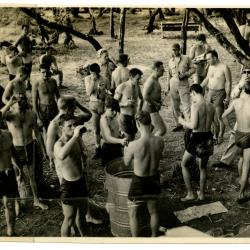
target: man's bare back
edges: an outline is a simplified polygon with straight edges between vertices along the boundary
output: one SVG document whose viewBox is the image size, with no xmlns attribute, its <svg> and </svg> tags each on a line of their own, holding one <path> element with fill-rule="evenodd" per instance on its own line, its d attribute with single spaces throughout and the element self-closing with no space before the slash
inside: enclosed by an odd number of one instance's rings
<svg viewBox="0 0 250 250">
<path fill-rule="evenodd" d="M 135 175 L 143 177 L 152 176 L 158 173 L 158 168 L 164 145 L 164 141 L 161 137 L 150 135 L 152 136 L 141 138 L 139 139 L 130 143 L 128 149 L 132 151 L 134 155 L 134 173 Z"/>
<path fill-rule="evenodd" d="M 126 67 L 120 66 L 116 68 L 112 73 L 112 77 L 111 88 L 113 89 L 117 88 L 117 86 L 124 82 L 128 81 L 129 79 L 129 71 Z"/>
<path fill-rule="evenodd" d="M 198 123 L 197 128 L 193 129 L 193 132 L 207 132 L 211 131 L 211 125 L 213 121 L 214 117 L 215 110 L 212 104 L 204 100 L 204 101 L 196 103 L 193 104 L 191 108 L 193 110 L 190 112 L 197 112 L 198 118 Z"/>
<path fill-rule="evenodd" d="M 242 132 L 250 132 L 250 108 L 249 110 L 250 104 L 250 96 L 243 92 L 240 98 L 235 99 L 234 103 L 233 103 L 236 115 L 237 125 L 237 130 L 241 131 Z"/>
</svg>

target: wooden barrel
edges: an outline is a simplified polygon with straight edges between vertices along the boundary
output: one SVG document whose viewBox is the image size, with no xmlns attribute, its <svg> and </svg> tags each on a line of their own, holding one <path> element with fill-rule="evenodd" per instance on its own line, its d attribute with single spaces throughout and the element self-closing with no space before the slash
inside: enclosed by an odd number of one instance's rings
<svg viewBox="0 0 250 250">
<path fill-rule="evenodd" d="M 106 178 L 105 183 L 105 187 L 108 191 L 107 200 L 107 205 L 106 207 L 109 214 L 111 227 L 111 232 L 114 236 L 121 237 L 131 237 L 129 222 L 128 207 L 128 192 L 130 187 L 132 174 L 133 172 L 131 167 L 125 167 L 124 163 L 122 158 L 118 158 L 108 163 L 105 169 Z M 143 204 L 139 207 L 138 215 L 139 213 L 140 236 L 147 236 L 149 233 L 149 218 L 146 206 L 147 205 Z"/>
</svg>

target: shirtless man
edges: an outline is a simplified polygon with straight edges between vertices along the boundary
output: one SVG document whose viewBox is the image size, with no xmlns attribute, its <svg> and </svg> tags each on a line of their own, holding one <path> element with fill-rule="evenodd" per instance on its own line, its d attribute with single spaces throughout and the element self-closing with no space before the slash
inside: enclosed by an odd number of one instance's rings
<svg viewBox="0 0 250 250">
<path fill-rule="evenodd" d="M 90 99 L 89 106 L 93 116 L 93 125 L 95 133 L 96 145 L 95 154 L 93 158 L 93 159 L 97 159 L 100 158 L 101 154 L 101 149 L 100 142 L 101 144 L 100 125 L 100 120 L 101 116 L 104 112 L 104 104 L 106 93 L 108 89 L 108 83 L 107 79 L 100 75 L 100 68 L 98 64 L 95 63 L 90 65 L 90 75 L 86 77 L 85 78 L 86 93 L 89 95 Z"/>
<path fill-rule="evenodd" d="M 52 78 L 51 78 L 49 66 L 42 64 L 40 66 L 40 71 L 42 75 L 42 78 L 36 82 L 33 86 L 32 91 L 32 95 L 33 107 L 34 111 L 37 115 L 38 119 L 38 127 L 42 127 L 44 136 L 44 141 L 46 141 L 46 135 L 47 129 L 51 120 L 56 116 L 58 112 L 57 105 L 57 100 L 59 97 L 59 92 L 57 86 L 56 80 Z"/>
<path fill-rule="evenodd" d="M 28 73 L 26 67 L 22 66 L 18 68 L 16 77 L 11 81 L 8 83 L 6 87 L 2 97 L 2 101 L 6 104 L 10 99 L 13 95 L 17 95 L 21 94 L 26 95 L 26 89 L 25 80 L 27 79 Z"/>
<path fill-rule="evenodd" d="M 9 81 L 11 81 L 16 77 L 18 68 L 23 65 L 23 62 L 21 56 L 17 52 L 15 47 L 14 46 L 10 46 L 7 50 L 7 54 L 5 58 L 6 62 L 6 65 L 9 72 Z"/>
<path fill-rule="evenodd" d="M 9 131 L 0 129 L 0 199 L 3 199 L 3 203 L 5 211 L 5 215 L 7 227 L 7 236 L 15 236 L 15 229 L 14 231 L 15 225 L 16 216 L 15 207 L 15 198 L 18 197 L 18 191 L 15 173 L 11 160 L 15 161 L 15 154 L 13 154 L 13 148 L 12 137 Z"/>
<path fill-rule="evenodd" d="M 121 84 L 116 88 L 114 98 L 119 101 L 120 111 L 120 115 L 119 120 L 121 132 L 125 134 L 128 141 L 134 140 L 137 130 L 135 119 L 135 114 L 142 109 L 143 100 L 139 84 L 141 77 L 143 73 L 137 68 L 132 68 L 129 72 L 129 80 Z"/>
<path fill-rule="evenodd" d="M 36 116 L 34 112 L 30 109 L 25 95 L 14 95 L 10 100 L 2 112 L 3 118 L 6 120 L 8 128 L 13 138 L 13 144 L 15 148 L 16 154 L 16 159 L 17 165 L 23 172 L 23 167 L 27 165 L 29 179 L 34 199 L 34 206 L 39 207 L 42 209 L 48 209 L 48 206 L 39 201 L 37 193 L 37 187 L 35 179 L 35 166 L 33 156 L 33 131 L 36 137 L 42 148 L 44 154 L 46 157 L 46 153 L 45 146 L 43 140 L 38 131 L 36 120 Z"/>
<path fill-rule="evenodd" d="M 228 66 L 223 63 L 219 61 L 217 52 L 215 50 L 211 50 L 206 53 L 206 58 L 209 65 L 208 72 L 206 77 L 201 84 L 202 87 L 208 85 L 208 100 L 214 105 L 216 112 L 215 118 L 213 123 L 214 131 L 215 142 L 219 144 L 223 142 L 223 137 L 225 129 L 225 126 L 222 120 L 222 115 L 224 111 L 224 107 L 227 107 L 229 103 L 232 85 L 231 72 Z"/>
<path fill-rule="evenodd" d="M 142 202 L 146 202 L 149 214 L 150 214 L 150 222 L 152 234 L 152 238 L 158 236 L 159 220 L 157 209 L 157 200 L 161 192 L 160 181 L 160 176 L 158 170 L 159 164 L 164 146 L 164 141 L 162 137 L 154 136 L 151 132 L 152 128 L 150 114 L 145 111 L 141 111 L 136 117 L 137 125 L 140 132 L 140 138 L 130 143 L 124 150 L 124 162 L 127 167 L 133 162 L 134 166 L 132 180 L 128 195 L 129 220 L 131 232 L 133 237 L 139 237 L 138 208 Z"/>
<path fill-rule="evenodd" d="M 167 83 L 166 92 L 170 91 L 171 104 L 174 118 L 175 119 L 176 127 L 171 131 L 176 132 L 182 130 L 183 127 L 178 123 L 178 118 L 181 113 L 180 109 L 180 105 L 182 106 L 182 110 L 185 118 L 188 119 L 190 118 L 190 94 L 189 89 L 190 91 L 189 83 L 188 79 L 195 71 L 192 61 L 187 55 L 181 55 L 180 44 L 173 44 L 172 49 L 172 57 L 169 61 L 169 74 Z"/>
<path fill-rule="evenodd" d="M 23 63 L 24 65 L 27 69 L 28 74 L 27 79 L 27 90 L 31 90 L 30 76 L 32 68 L 32 45 L 31 41 L 29 37 L 29 27 L 27 24 L 23 24 L 25 25 L 22 25 L 22 33 L 18 38 L 14 44 L 13 46 L 17 48 L 19 50 L 20 54 L 22 57 Z"/>
<path fill-rule="evenodd" d="M 120 84 L 129 80 L 129 69 L 127 69 L 128 61 L 129 63 L 129 58 L 127 54 L 120 54 L 119 56 L 118 63 L 118 67 L 112 72 L 111 89 L 114 94 L 115 89 L 120 85 Z"/>
<path fill-rule="evenodd" d="M 189 169 L 188 168 L 189 162 L 195 157 L 197 157 L 199 162 L 200 178 L 200 191 L 197 192 L 199 200 L 204 200 L 204 195 L 206 180 L 206 169 L 209 156 L 213 154 L 213 135 L 211 132 L 211 125 L 213 121 L 214 117 L 215 110 L 212 104 L 204 100 L 203 91 L 201 86 L 197 84 L 193 84 L 190 88 L 190 94 L 192 99 L 191 112 L 191 116 L 190 120 L 183 119 L 182 117 L 179 117 L 179 123 L 188 128 L 185 135 L 185 150 L 181 164 L 184 181 L 187 189 L 187 196 L 181 199 L 183 201 L 193 200 L 195 197 L 191 186 Z"/>
<path fill-rule="evenodd" d="M 206 52 L 210 50 L 211 50 L 210 44 L 209 46 L 207 43 L 205 34 L 199 34 L 197 37 L 197 43 L 193 46 L 192 47 L 189 54 L 190 59 L 192 59 L 196 70 L 195 74 L 193 75 L 193 79 L 195 84 L 200 84 L 204 79 L 207 73 L 207 64 L 205 58 Z"/>
<path fill-rule="evenodd" d="M 100 121 L 102 140 L 103 141 L 102 146 L 102 166 L 105 167 L 108 162 L 115 159 L 123 156 L 123 146 L 127 145 L 127 140 L 126 138 L 120 139 L 119 124 L 117 119 L 116 116 L 118 111 L 119 113 L 119 105 L 118 101 L 114 99 L 110 96 L 109 95 L 106 99 L 105 104 L 105 112 L 101 117 L 101 121 Z"/>
<path fill-rule="evenodd" d="M 240 189 L 237 201 L 240 204 L 244 202 L 246 198 L 245 196 L 245 192 L 248 182 L 249 171 L 250 161 L 250 111 L 249 107 L 250 103 L 250 81 L 247 81 L 244 86 L 244 90 L 241 94 L 240 98 L 235 99 L 224 113 L 222 117 L 224 122 L 228 127 L 232 129 L 232 133 L 235 133 L 235 143 L 238 147 L 242 149 L 241 159 L 242 163 L 241 169 L 239 169 L 240 181 Z M 236 131 L 232 128 L 228 120 L 229 114 L 233 112 L 234 111 L 236 115 L 237 127 Z"/>
<path fill-rule="evenodd" d="M 166 127 L 162 118 L 159 113 L 161 106 L 161 86 L 159 82 L 159 78 L 163 76 L 164 72 L 163 62 L 158 61 L 153 64 L 153 71 L 149 78 L 147 80 L 144 85 L 143 94 L 144 103 L 143 106 L 143 110 L 149 112 L 151 117 L 152 123 L 155 129 L 155 132 L 154 132 L 156 136 L 163 136 L 166 132 Z"/>
<path fill-rule="evenodd" d="M 77 126 L 75 125 L 76 121 L 76 118 L 69 118 L 60 125 L 62 130 L 62 135 L 59 140 L 55 144 L 54 149 L 55 159 L 60 166 L 62 171 L 61 194 L 62 206 L 64 217 L 63 223 L 61 229 L 61 236 L 66 237 L 70 236 L 70 231 L 72 227 L 75 223 L 81 236 L 86 235 L 86 223 L 85 216 L 87 209 L 87 200 L 88 192 L 85 178 L 84 174 L 86 166 L 86 160 L 87 156 L 85 155 L 86 147 L 83 142 L 81 138 L 81 130 L 83 127 L 83 125 Z"/>
<path fill-rule="evenodd" d="M 103 49 L 98 50 L 99 64 L 100 68 L 101 76 L 105 78 L 107 82 L 107 89 L 110 90 L 111 88 L 111 83 L 112 73 L 116 67 L 116 65 L 109 59 L 109 55 L 107 50 L 102 48 Z"/>
<path fill-rule="evenodd" d="M 83 112 L 78 116 L 79 121 L 80 119 L 82 123 L 89 121 L 92 115 L 90 110 L 83 106 L 72 96 L 68 95 L 65 95 L 60 97 L 57 104 L 59 112 L 57 116 L 51 121 L 49 126 L 48 128 L 46 146 L 47 153 L 50 160 L 50 165 L 51 167 L 55 167 L 56 171 L 59 181 L 60 185 L 62 182 L 62 173 L 60 164 L 59 164 L 55 161 L 54 150 L 54 146 L 57 140 L 61 137 L 62 133 L 61 128 L 59 125 L 61 123 L 67 118 L 74 117 L 74 114 L 77 107 L 78 109 Z M 85 217 L 87 222 L 90 223 L 97 224 L 101 224 L 102 220 L 97 219 L 93 217 L 92 217 L 89 206 L 88 205 L 87 212 L 87 213 Z"/>
<path fill-rule="evenodd" d="M 53 53 L 53 49 L 52 47 L 48 47 L 46 50 L 46 54 L 42 55 L 39 60 L 40 65 L 43 64 L 48 66 L 49 67 L 52 74 L 53 75 L 58 75 L 59 84 L 59 88 L 62 87 L 63 77 L 63 71 L 58 69 L 57 61 L 56 60 L 55 56 L 53 56 L 52 51 Z"/>
</svg>

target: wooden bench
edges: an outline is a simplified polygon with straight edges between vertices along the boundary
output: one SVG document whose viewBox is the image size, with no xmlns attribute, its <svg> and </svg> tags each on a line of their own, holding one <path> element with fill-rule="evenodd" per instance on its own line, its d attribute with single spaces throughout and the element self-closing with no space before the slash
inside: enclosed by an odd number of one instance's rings
<svg viewBox="0 0 250 250">
<path fill-rule="evenodd" d="M 163 39 L 164 37 L 164 31 L 181 31 L 182 23 L 183 22 L 161 22 L 161 34 Z M 187 31 L 193 31 L 197 32 L 197 31 L 201 30 L 201 25 L 197 23 L 193 22 L 189 22 L 187 26 Z"/>
</svg>

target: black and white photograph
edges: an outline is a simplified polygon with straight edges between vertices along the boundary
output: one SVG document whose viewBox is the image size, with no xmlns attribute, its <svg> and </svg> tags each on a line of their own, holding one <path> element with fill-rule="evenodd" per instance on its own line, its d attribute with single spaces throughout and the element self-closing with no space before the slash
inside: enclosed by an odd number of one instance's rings
<svg viewBox="0 0 250 250">
<path fill-rule="evenodd" d="M 170 239 L 182 240 L 195 238 L 207 240 L 212 243 L 214 239 L 246 239 L 250 237 L 250 189 L 249 185 L 250 155 L 250 8 L 182 8 L 173 6 L 137 7 L 56 6 L 42 7 L 21 6 L 11 7 L 7 5 L 0 8 L 0 238 L 17 239 L 39 237 L 101 238 L 110 239 L 117 237 L 122 239 L 151 238 L 161 241 Z"/>
</svg>

